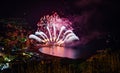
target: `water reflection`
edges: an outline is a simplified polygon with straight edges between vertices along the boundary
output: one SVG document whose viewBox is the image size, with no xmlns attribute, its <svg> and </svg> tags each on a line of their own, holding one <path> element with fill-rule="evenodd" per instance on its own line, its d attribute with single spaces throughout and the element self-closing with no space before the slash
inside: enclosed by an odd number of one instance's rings
<svg viewBox="0 0 120 73">
<path fill-rule="evenodd" d="M 78 51 L 76 49 L 68 48 L 57 46 L 53 46 L 51 47 L 43 47 L 39 49 L 40 52 L 51 55 L 55 56 L 64 57 L 75 59 L 77 58 Z"/>
</svg>

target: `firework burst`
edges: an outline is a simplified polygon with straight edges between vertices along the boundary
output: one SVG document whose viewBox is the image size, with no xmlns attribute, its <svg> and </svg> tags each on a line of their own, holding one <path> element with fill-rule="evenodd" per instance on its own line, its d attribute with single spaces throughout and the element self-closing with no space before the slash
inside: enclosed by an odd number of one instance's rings
<svg viewBox="0 0 120 73">
<path fill-rule="evenodd" d="M 29 37 L 30 39 L 34 39 L 39 42 L 41 42 L 47 45 L 51 44 L 54 45 L 64 45 L 64 43 L 68 43 L 73 41 L 75 40 L 79 40 L 79 39 L 74 33 L 72 30 L 71 24 L 72 26 L 72 24 L 68 19 L 64 18 L 60 18 L 60 16 L 56 13 L 52 14 L 54 15 L 47 15 L 41 18 L 37 25 L 38 27 L 37 32 L 36 30 L 35 34 L 31 34 Z"/>
</svg>

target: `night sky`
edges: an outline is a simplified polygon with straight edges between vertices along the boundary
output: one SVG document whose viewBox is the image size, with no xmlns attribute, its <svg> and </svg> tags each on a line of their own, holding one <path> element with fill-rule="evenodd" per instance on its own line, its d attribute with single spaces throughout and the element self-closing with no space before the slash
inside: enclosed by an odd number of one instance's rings
<svg viewBox="0 0 120 73">
<path fill-rule="evenodd" d="M 32 23 L 36 23 L 40 18 L 40 17 L 44 15 L 49 14 L 55 11 L 59 13 L 57 14 L 66 15 L 64 16 L 69 15 L 79 15 L 79 16 L 86 11 L 87 12 L 88 10 L 88 12 L 94 8 L 96 8 L 97 11 L 102 14 L 102 15 L 104 19 L 105 24 L 107 24 L 106 26 L 112 27 L 111 23 L 112 24 L 114 24 L 114 25 L 118 23 L 118 19 L 117 17 L 119 12 L 118 11 L 119 9 L 118 2 L 114 0 L 51 0 L 53 1 L 47 0 L 32 1 L 24 0 L 1 0 L 0 3 L 0 18 L 5 18 L 16 17 L 25 18 L 29 21 L 28 22 Z"/>
<path fill-rule="evenodd" d="M 59 15 L 64 17 L 68 17 L 73 22 L 73 26 L 76 30 L 76 34 L 77 33 L 81 34 L 77 36 L 79 36 L 84 35 L 82 36 L 87 35 L 93 32 L 94 31 L 105 32 L 109 32 L 115 39 L 117 42 L 119 39 L 119 19 L 119 5 L 117 1 L 113 0 L 41 0 L 37 1 L 33 0 L 1 0 L 0 3 L 0 18 L 25 18 L 27 22 L 31 25 L 34 25 L 39 21 L 40 17 L 45 15 L 50 14 L 54 12 L 58 12 Z M 79 27 L 81 28 L 76 28 Z"/>
</svg>

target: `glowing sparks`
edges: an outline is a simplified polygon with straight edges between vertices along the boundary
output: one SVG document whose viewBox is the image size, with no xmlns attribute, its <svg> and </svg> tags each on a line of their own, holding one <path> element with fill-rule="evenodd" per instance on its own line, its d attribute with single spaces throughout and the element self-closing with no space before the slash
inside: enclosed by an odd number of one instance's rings
<svg viewBox="0 0 120 73">
<path fill-rule="evenodd" d="M 49 45 L 50 44 L 52 43 L 54 45 L 63 45 L 64 43 L 71 42 L 75 40 L 79 40 L 79 38 L 74 34 L 72 30 L 71 23 L 68 19 L 62 18 L 61 19 L 57 13 L 54 13 L 54 14 L 50 16 L 48 15 L 41 18 L 39 23 L 37 24 L 38 28 L 38 29 L 35 33 L 35 35 L 31 34 L 29 37 L 29 38 L 34 39 L 39 42 L 41 42 Z"/>
</svg>

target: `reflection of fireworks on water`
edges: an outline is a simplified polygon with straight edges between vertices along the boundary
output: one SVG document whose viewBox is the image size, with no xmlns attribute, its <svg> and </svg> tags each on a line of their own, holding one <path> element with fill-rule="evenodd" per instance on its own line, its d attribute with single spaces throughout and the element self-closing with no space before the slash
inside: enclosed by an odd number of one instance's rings
<svg viewBox="0 0 120 73">
<path fill-rule="evenodd" d="M 54 13 L 54 14 L 50 16 L 48 15 L 41 18 L 37 25 L 38 27 L 37 32 L 36 30 L 35 35 L 33 34 L 30 35 L 29 38 L 34 39 L 39 42 L 42 43 L 44 43 L 46 45 L 51 45 L 49 44 L 54 45 L 63 45 L 65 43 L 71 42 L 75 40 L 79 40 L 79 38 L 73 33 L 71 25 L 72 24 L 68 19 L 64 18 L 60 18 L 58 14 L 56 13 Z"/>
<path fill-rule="evenodd" d="M 40 52 L 50 55 L 62 57 L 70 58 L 75 59 L 79 57 L 78 54 L 79 56 L 78 50 L 70 48 L 63 47 L 57 46 L 53 46 L 51 47 L 43 47 L 39 49 Z"/>
</svg>

